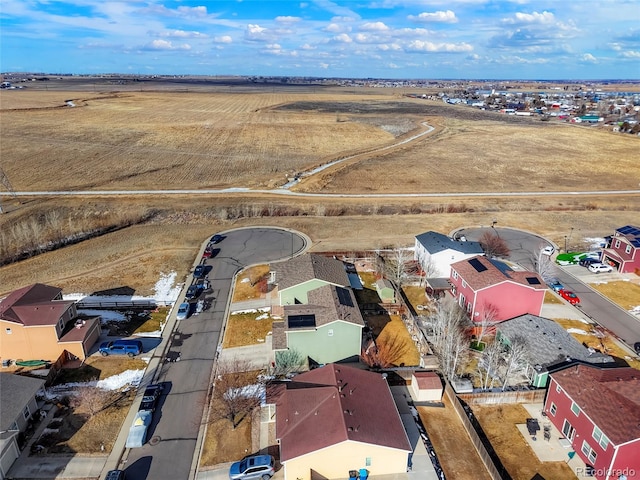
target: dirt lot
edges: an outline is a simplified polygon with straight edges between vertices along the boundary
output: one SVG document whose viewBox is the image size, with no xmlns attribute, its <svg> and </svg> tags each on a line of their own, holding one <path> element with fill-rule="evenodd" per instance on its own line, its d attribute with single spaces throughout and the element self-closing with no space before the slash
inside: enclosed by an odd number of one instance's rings
<svg viewBox="0 0 640 480">
<path fill-rule="evenodd" d="M 446 477 L 461 480 L 487 480 L 491 479 L 483 464 L 447 396 L 443 395 L 444 407 L 417 407 L 421 419 L 426 428 Z"/>
<path fill-rule="evenodd" d="M 526 419 L 529 415 L 522 405 L 515 404 L 511 405 L 479 405 L 473 406 L 473 412 L 477 418 L 496 452 L 507 470 L 514 480 L 529 480 L 537 473 L 547 480 L 566 480 L 574 477 L 572 470 L 565 462 L 540 462 L 518 430 L 516 424 L 526 424 Z"/>
</svg>

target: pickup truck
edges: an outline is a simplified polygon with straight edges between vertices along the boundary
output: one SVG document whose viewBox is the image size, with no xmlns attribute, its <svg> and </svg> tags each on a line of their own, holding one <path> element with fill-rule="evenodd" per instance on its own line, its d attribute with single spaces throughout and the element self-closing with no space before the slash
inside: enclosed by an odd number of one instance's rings
<svg viewBox="0 0 640 480">
<path fill-rule="evenodd" d="M 548 283 L 549 288 L 556 292 L 560 292 L 559 291 L 564 289 L 564 286 L 560 283 L 558 279 L 551 279 Z"/>
</svg>

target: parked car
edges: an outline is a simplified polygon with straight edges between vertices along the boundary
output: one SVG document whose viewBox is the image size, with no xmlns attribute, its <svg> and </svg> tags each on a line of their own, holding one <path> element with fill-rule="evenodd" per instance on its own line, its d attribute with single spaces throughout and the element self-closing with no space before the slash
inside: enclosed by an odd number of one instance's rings
<svg viewBox="0 0 640 480">
<path fill-rule="evenodd" d="M 124 470 L 111 470 L 107 472 L 107 473 L 104 480 L 124 480 L 126 479 Z"/>
<path fill-rule="evenodd" d="M 193 277 L 197 279 L 202 278 L 205 276 L 206 272 L 206 266 L 204 265 L 197 265 L 194 270 L 193 275 Z"/>
<path fill-rule="evenodd" d="M 555 250 L 553 246 L 549 245 L 549 246 L 544 247 L 541 251 L 542 254 L 548 256 L 554 255 L 553 254 Z"/>
<path fill-rule="evenodd" d="M 634 349 L 637 354 L 640 355 L 640 342 L 636 342 L 634 345 Z"/>
<path fill-rule="evenodd" d="M 210 241 L 211 243 L 216 244 L 222 241 L 223 240 L 223 236 L 219 234 L 213 235 Z"/>
<path fill-rule="evenodd" d="M 238 462 L 233 463 L 230 468 L 229 475 L 230 480 L 268 480 L 275 474 L 275 459 L 270 455 L 257 455 L 255 456 L 249 456 Z"/>
<path fill-rule="evenodd" d="M 155 384 L 147 386 L 144 392 L 143 397 L 141 403 L 139 407 L 139 411 L 149 411 L 154 412 L 158 401 L 161 394 L 163 390 L 163 386 L 160 384 Z"/>
<path fill-rule="evenodd" d="M 130 428 L 128 436 L 124 446 L 127 448 L 134 448 L 141 447 L 145 444 L 148 428 L 152 419 L 152 412 L 148 411 L 138 411 L 132 425 Z"/>
<path fill-rule="evenodd" d="M 131 357 L 138 355 L 143 352 L 143 346 L 141 340 L 118 340 L 114 341 L 103 342 L 99 347 L 99 351 L 103 356 L 114 355 L 127 355 Z"/>
<path fill-rule="evenodd" d="M 182 303 L 181 303 L 179 307 L 176 315 L 176 319 L 179 320 L 183 320 L 187 318 L 189 314 L 190 310 L 190 304 L 186 302 Z"/>
<path fill-rule="evenodd" d="M 548 283 L 549 289 L 550 287 L 553 291 L 558 292 L 564 288 L 563 284 L 560 283 L 558 279 L 551 279 Z"/>
<path fill-rule="evenodd" d="M 185 299 L 189 300 L 196 298 L 199 295 L 201 291 L 201 287 L 197 284 L 194 284 L 189 286 L 185 295 Z"/>
<path fill-rule="evenodd" d="M 589 271 L 590 271 L 594 273 L 609 272 L 613 272 L 613 268 L 612 266 L 600 263 L 595 263 L 588 266 Z"/>
<path fill-rule="evenodd" d="M 579 298 L 576 294 L 569 290 L 563 289 L 562 289 L 558 291 L 559 295 L 571 304 L 576 305 L 580 303 L 580 299 Z"/>
<path fill-rule="evenodd" d="M 585 257 L 580 259 L 578 263 L 582 266 L 587 267 L 588 267 L 593 264 L 601 262 L 599 258 L 591 257 L 587 256 Z"/>
</svg>

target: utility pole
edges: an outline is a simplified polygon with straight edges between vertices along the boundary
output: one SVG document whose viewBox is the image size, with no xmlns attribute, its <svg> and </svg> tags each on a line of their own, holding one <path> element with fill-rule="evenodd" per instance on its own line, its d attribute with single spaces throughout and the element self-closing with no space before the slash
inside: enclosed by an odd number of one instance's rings
<svg viewBox="0 0 640 480">
<path fill-rule="evenodd" d="M 0 182 L 5 188 L 13 198 L 17 198 L 17 196 L 10 182 L 3 169 L 0 166 Z M 2 203 L 0 201 L 0 214 L 5 213 L 2 207 Z"/>
</svg>

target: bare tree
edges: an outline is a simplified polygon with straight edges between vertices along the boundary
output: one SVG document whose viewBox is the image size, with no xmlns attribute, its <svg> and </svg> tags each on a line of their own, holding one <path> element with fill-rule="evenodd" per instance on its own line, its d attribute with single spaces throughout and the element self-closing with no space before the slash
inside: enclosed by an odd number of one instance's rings
<svg viewBox="0 0 640 480">
<path fill-rule="evenodd" d="M 507 354 L 505 359 L 506 369 L 504 376 L 504 380 L 502 388 L 504 390 L 511 379 L 512 375 L 520 371 L 523 366 L 527 354 L 526 341 L 523 336 L 516 336 L 511 340 L 507 350 Z"/>
<path fill-rule="evenodd" d="M 293 349 L 287 349 L 289 350 L 277 351 L 275 355 L 275 364 L 274 375 L 279 376 L 283 376 L 300 371 L 305 362 L 305 358 L 300 351 Z"/>
<path fill-rule="evenodd" d="M 425 251 L 421 250 L 416 254 L 416 259 L 420 265 L 422 272 L 421 281 L 421 285 L 423 284 L 423 280 L 426 280 L 426 278 L 431 278 L 440 275 L 437 265 L 430 254 Z"/>
<path fill-rule="evenodd" d="M 362 349 L 360 357 L 363 362 L 373 368 L 387 368 L 402 365 L 402 359 L 406 357 L 411 349 L 411 345 L 403 338 L 398 334 L 380 338 L 376 341 L 370 340 Z"/>
<path fill-rule="evenodd" d="M 534 260 L 534 264 L 537 272 L 542 278 L 545 282 L 549 282 L 551 279 L 557 275 L 557 269 L 555 264 L 549 255 L 544 255 L 544 249 L 541 247 L 538 251 Z"/>
<path fill-rule="evenodd" d="M 440 361 L 441 369 L 446 378 L 451 379 L 456 378 L 461 370 L 461 367 L 466 363 L 469 341 L 466 333 L 469 321 L 463 309 L 459 307 L 457 303 L 449 299 L 438 303 L 438 307 L 430 317 L 433 329 L 433 337 L 432 335 L 433 348 Z"/>
<path fill-rule="evenodd" d="M 394 282 L 400 288 L 407 280 L 409 276 L 409 264 L 413 258 L 412 252 L 408 249 L 396 247 L 392 251 L 385 260 L 384 265 L 384 270 L 385 276 Z"/>
<path fill-rule="evenodd" d="M 498 318 L 499 310 L 497 306 L 488 302 L 484 302 L 482 312 L 478 320 L 473 322 L 477 332 L 477 343 L 481 342 L 483 337 L 487 334 L 488 330 L 494 326 Z"/>
<path fill-rule="evenodd" d="M 506 257 L 510 255 L 510 250 L 506 242 L 496 232 L 492 232 L 487 230 L 479 237 L 479 242 L 487 257 Z"/>
<path fill-rule="evenodd" d="M 486 389 L 492 388 L 495 380 L 498 378 L 498 370 L 502 360 L 503 350 L 503 346 L 499 341 L 495 341 L 488 344 L 484 350 L 481 360 L 478 365 L 481 381 L 481 388 Z"/>
<path fill-rule="evenodd" d="M 71 404 L 74 408 L 81 408 L 87 411 L 92 416 L 94 416 L 105 408 L 109 397 L 108 392 L 96 387 L 84 386 L 75 390 L 72 397 L 70 398 Z"/>
<path fill-rule="evenodd" d="M 210 414 L 210 421 L 226 419 L 231 423 L 234 430 L 246 418 L 250 418 L 251 412 L 259 405 L 264 385 L 258 381 L 255 373 L 249 373 L 253 369 L 248 362 L 235 359 L 231 361 L 219 363 L 216 371 L 215 394 Z"/>
</svg>

